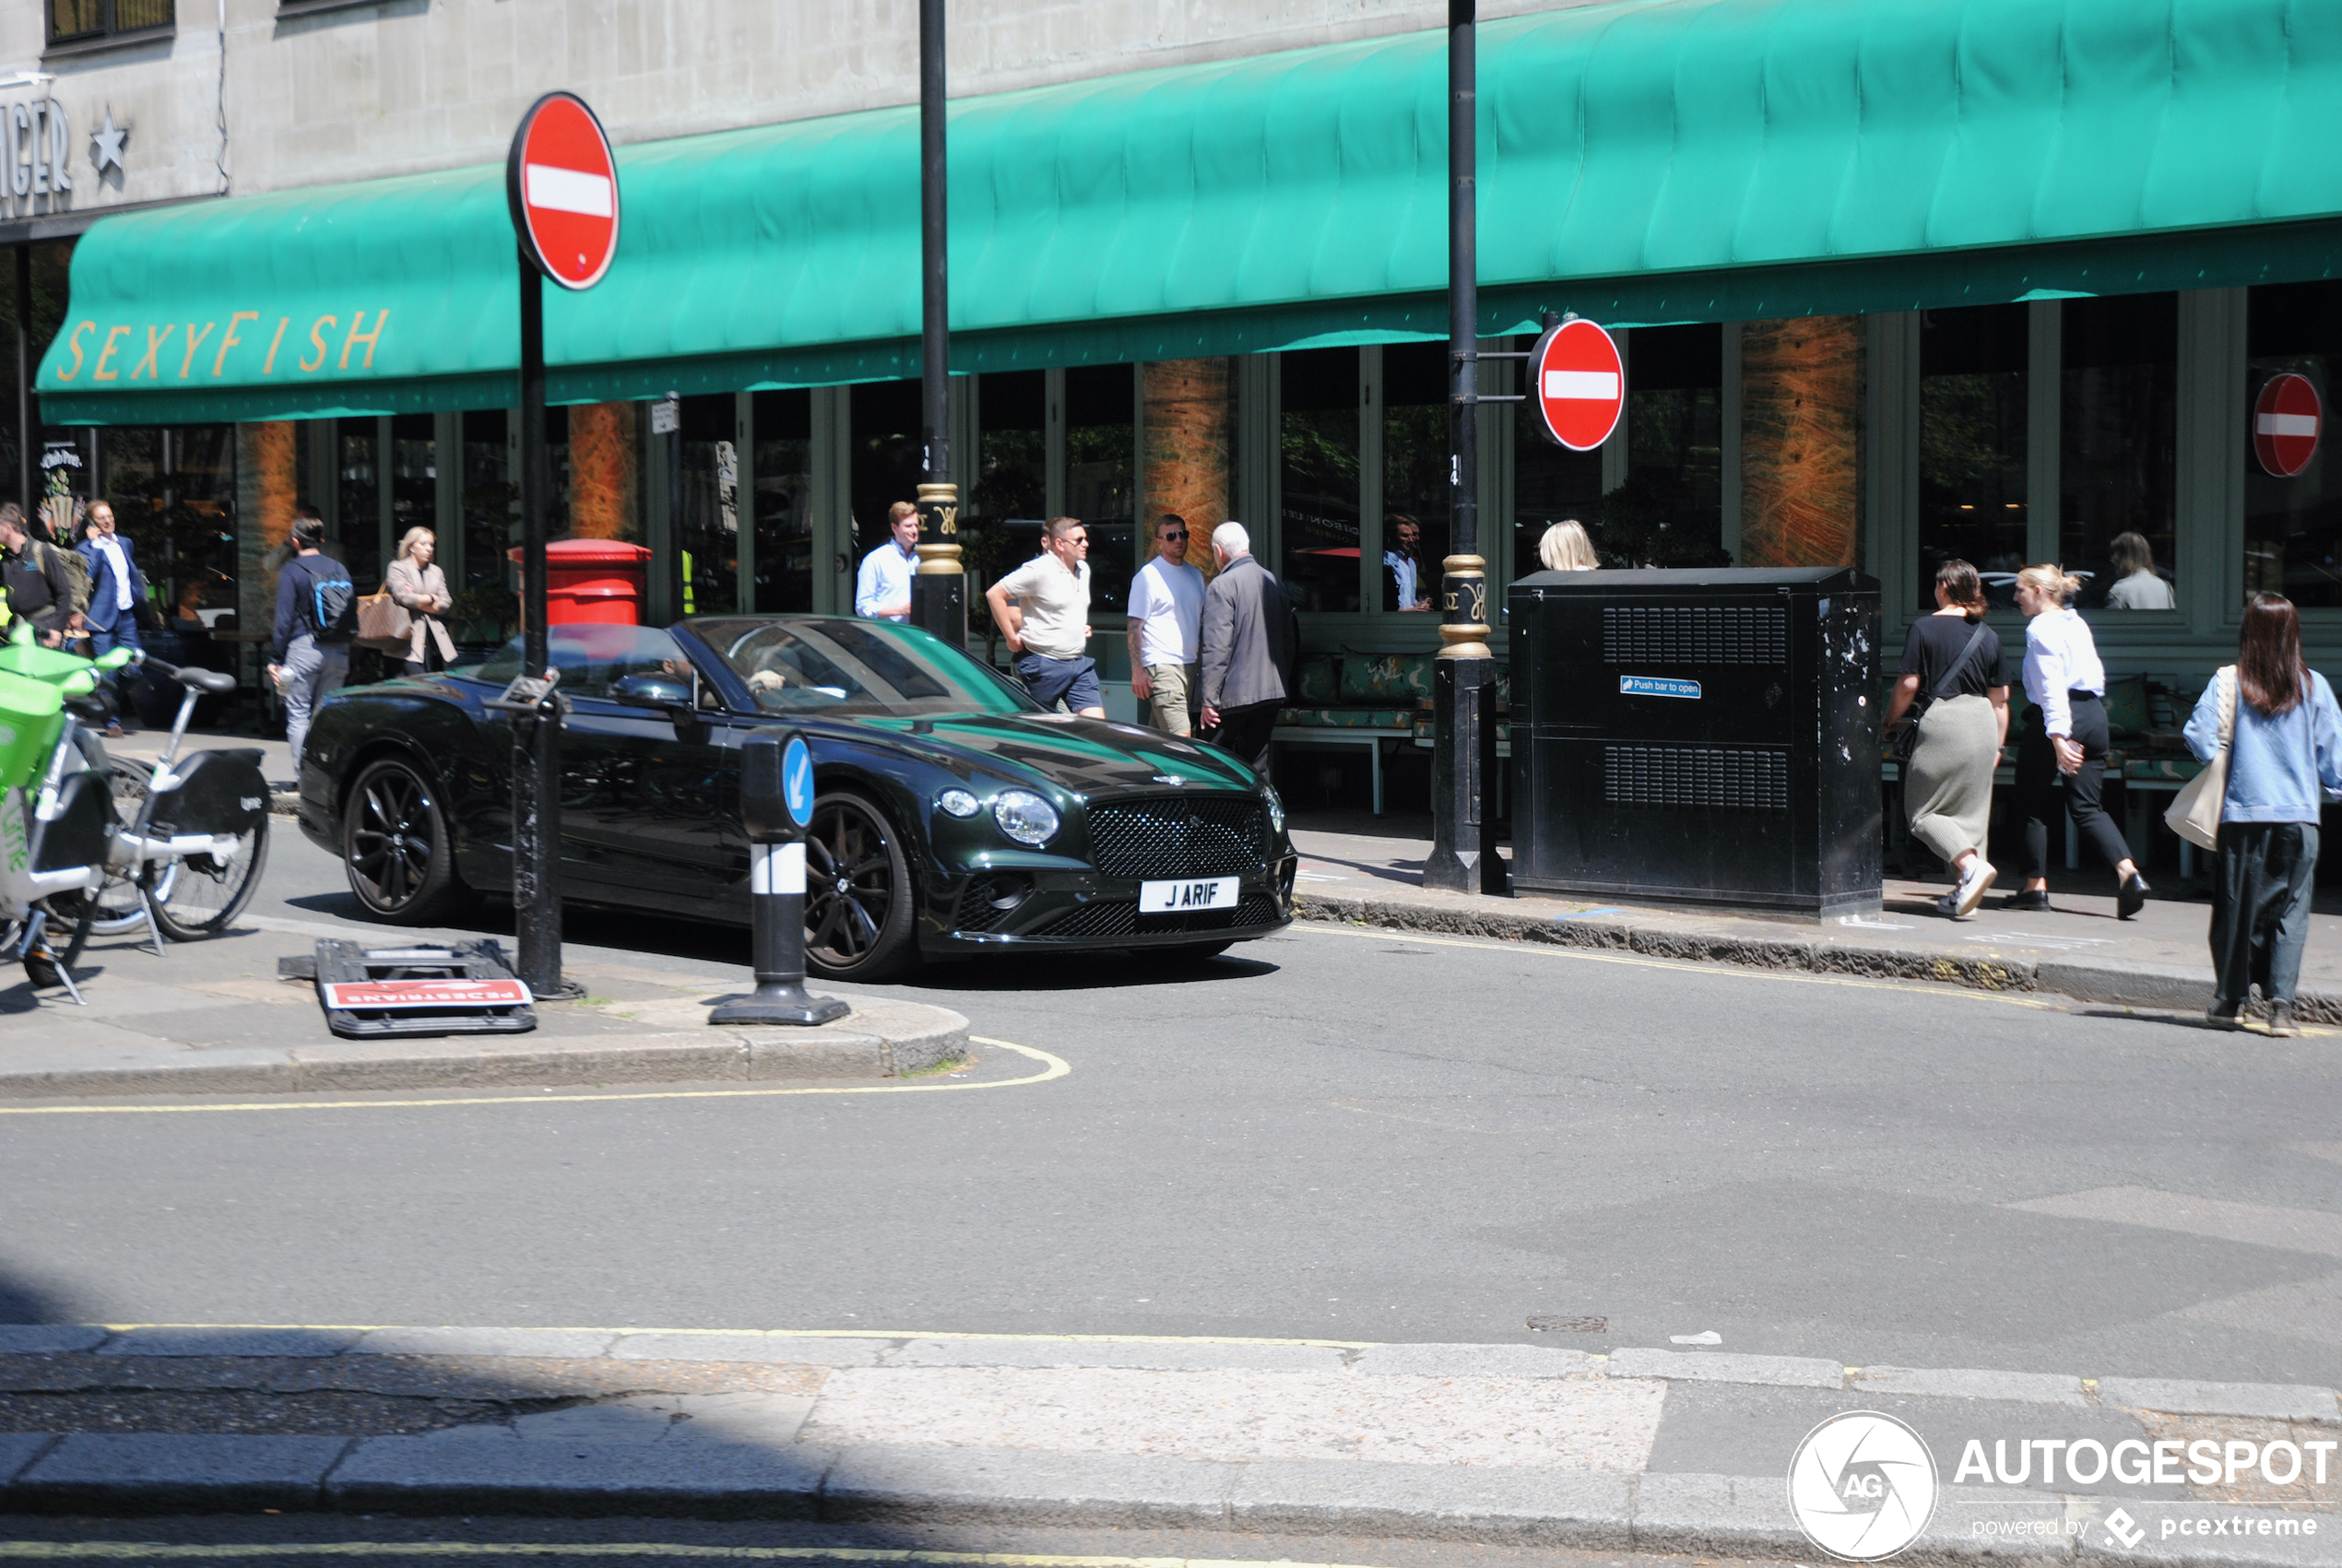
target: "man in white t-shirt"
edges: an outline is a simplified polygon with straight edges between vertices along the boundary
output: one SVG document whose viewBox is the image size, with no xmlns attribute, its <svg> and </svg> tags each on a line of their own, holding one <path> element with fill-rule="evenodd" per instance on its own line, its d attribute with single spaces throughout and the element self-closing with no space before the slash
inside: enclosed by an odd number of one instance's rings
<svg viewBox="0 0 2342 1568">
<path fill-rule="evenodd" d="M 1189 531 L 1184 518 L 1166 513 L 1155 525 L 1156 553 L 1134 576 L 1127 607 L 1133 698 L 1150 704 L 1148 720 L 1153 727 L 1176 736 L 1192 734 L 1199 667 L 1199 631 L 1204 588 L 1202 573 L 1185 560 Z"/>
<path fill-rule="evenodd" d="M 1016 669 L 1031 694 L 1044 708 L 1054 709 L 1059 701 L 1081 716 L 1103 719 L 1105 713 L 1094 659 L 1086 655 L 1091 579 L 1086 560 L 1087 534 L 1080 519 L 1058 516 L 1045 523 L 1044 552 L 987 590 L 987 603 L 1016 661 Z"/>
</svg>

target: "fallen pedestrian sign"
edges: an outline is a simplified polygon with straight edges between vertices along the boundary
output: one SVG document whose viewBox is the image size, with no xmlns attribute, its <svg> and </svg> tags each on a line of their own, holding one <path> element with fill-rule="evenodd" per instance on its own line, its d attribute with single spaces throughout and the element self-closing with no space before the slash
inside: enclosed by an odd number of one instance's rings
<svg viewBox="0 0 2342 1568">
<path fill-rule="evenodd" d="M 336 1009 L 372 1009 L 463 1007 L 526 1007 L 533 999 L 526 984 L 516 979 L 409 979 L 322 984 L 321 987 L 326 1008 Z"/>
<path fill-rule="evenodd" d="M 330 1031 L 340 1037 L 525 1032 L 536 1027 L 533 991 L 514 973 L 504 950 L 493 938 L 474 938 L 451 944 L 371 948 L 354 941 L 329 938 L 317 941 L 313 954 L 279 960 L 280 977 L 313 980 Z"/>
</svg>

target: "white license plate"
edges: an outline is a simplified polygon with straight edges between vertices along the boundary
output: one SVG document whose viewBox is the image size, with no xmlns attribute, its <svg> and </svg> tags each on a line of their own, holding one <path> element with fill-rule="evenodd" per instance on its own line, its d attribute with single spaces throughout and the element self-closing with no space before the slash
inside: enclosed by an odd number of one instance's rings
<svg viewBox="0 0 2342 1568">
<path fill-rule="evenodd" d="M 1141 883 L 1139 913 L 1150 914 L 1232 908 L 1237 904 L 1239 878 L 1233 877 L 1188 880 L 1157 880 Z"/>
</svg>

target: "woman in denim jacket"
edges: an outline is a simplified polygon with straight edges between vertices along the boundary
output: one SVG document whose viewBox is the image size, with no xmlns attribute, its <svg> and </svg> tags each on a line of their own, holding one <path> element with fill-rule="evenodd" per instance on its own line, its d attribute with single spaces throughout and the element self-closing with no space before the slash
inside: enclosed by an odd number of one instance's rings
<svg viewBox="0 0 2342 1568">
<path fill-rule="evenodd" d="M 2210 942 L 2217 974 L 2216 996 L 2207 1016 L 2215 1024 L 2234 1024 L 2256 982 L 2269 1008 L 2270 1033 L 2297 1035 L 2291 1009 L 2309 928 L 2322 802 L 2342 799 L 2342 715 L 2327 680 L 2302 663 L 2297 609 L 2282 595 L 2262 593 L 2246 608 L 2237 665 L 2218 673 L 2198 701 L 2184 735 L 2197 760 L 2208 763 L 2221 748 L 2223 688 L 2233 688 L 2235 720 L 2218 832 Z"/>
</svg>

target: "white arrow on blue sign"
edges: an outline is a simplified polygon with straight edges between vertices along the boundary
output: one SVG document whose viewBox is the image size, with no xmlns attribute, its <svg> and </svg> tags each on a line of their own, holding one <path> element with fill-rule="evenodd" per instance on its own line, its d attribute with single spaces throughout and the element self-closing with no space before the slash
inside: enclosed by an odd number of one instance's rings
<svg viewBox="0 0 2342 1568">
<path fill-rule="evenodd" d="M 801 737 L 791 737 L 785 750 L 782 770 L 785 802 L 792 819 L 800 827 L 809 826 L 812 813 L 814 796 L 813 771 L 809 749 Z"/>
</svg>

